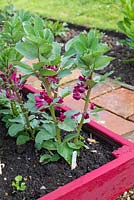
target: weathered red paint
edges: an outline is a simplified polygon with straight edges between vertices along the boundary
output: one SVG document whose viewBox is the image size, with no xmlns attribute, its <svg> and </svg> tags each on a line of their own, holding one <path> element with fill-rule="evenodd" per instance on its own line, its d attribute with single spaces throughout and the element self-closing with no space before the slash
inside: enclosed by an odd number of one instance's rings
<svg viewBox="0 0 134 200">
<path fill-rule="evenodd" d="M 126 190 L 132 186 L 134 186 L 134 144 L 121 137 L 121 136 L 116 134 L 100 125 L 93 121 L 92 121 L 87 125 L 97 130 L 103 135 L 110 138 L 121 145 L 121 147 L 117 150 L 113 152 L 115 159 L 99 168 L 94 170 L 91 172 L 86 174 L 75 180 L 44 196 L 38 199 L 39 200 L 113 200 Z M 36 92 L 40 92 L 28 86 L 24 87 L 33 93 Z M 68 110 L 68 108 L 64 106 L 64 110 Z"/>
</svg>

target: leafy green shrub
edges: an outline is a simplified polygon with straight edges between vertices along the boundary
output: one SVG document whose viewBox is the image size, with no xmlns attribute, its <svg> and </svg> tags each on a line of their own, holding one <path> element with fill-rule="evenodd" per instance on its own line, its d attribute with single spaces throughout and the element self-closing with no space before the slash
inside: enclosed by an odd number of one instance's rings
<svg viewBox="0 0 134 200">
<path fill-rule="evenodd" d="M 118 23 L 118 25 L 121 30 L 127 37 L 127 39 L 122 41 L 125 45 L 126 44 L 132 48 L 134 48 L 134 1 L 132 0 L 121 0 L 122 6 L 122 11 L 124 15 L 124 19 Z"/>
<path fill-rule="evenodd" d="M 15 9 L 14 5 L 10 4 L 9 4 L 5 6 L 1 9 L 0 10 L 0 26 L 4 26 L 3 25 L 6 20 L 7 22 L 9 18 L 10 19 L 13 15 L 14 17 Z"/>
<path fill-rule="evenodd" d="M 63 157 L 68 164 L 72 165 L 73 161 L 73 156 L 79 155 L 80 149 L 87 147 L 81 134 L 81 130 L 84 123 L 89 122 L 91 114 L 96 113 L 99 109 L 95 109 L 94 105 L 90 100 L 90 95 L 92 88 L 103 80 L 99 77 L 95 78 L 93 76 L 94 71 L 105 68 L 113 58 L 105 55 L 110 48 L 102 42 L 102 34 L 95 30 L 91 30 L 90 32 L 84 32 L 69 41 L 65 46 L 66 51 L 62 56 L 61 51 L 61 44 L 55 42 L 54 35 L 50 29 L 46 28 L 43 20 L 38 16 L 22 18 L 15 15 L 4 23 L 3 31 L 0 34 L 0 38 L 3 43 L 1 47 L 0 60 L 0 68 L 1 72 L 0 77 L 0 93 L 7 98 L 9 109 L 4 108 L 0 110 L 0 114 L 4 117 L 1 119 L 5 122 L 8 129 L 8 134 L 12 137 L 16 137 L 18 146 L 31 140 L 35 140 L 35 145 L 38 150 L 45 149 L 46 153 L 40 157 L 40 162 L 44 163 L 53 162 Z M 23 101 L 22 92 L 26 79 L 32 75 L 36 76 L 41 82 L 42 89 L 39 94 L 29 94 L 27 103 Z M 82 74 L 79 79 L 72 92 L 68 88 L 60 89 L 60 83 L 61 79 L 71 73 L 74 68 L 79 68 Z M 77 110 L 69 110 L 65 112 L 61 109 L 65 97 L 72 93 L 73 99 L 78 100 L 83 99 L 85 102 L 84 108 L 82 112 L 78 112 Z M 21 61 L 22 57 L 24 57 L 30 60 L 36 59 L 38 61 L 30 66 L 26 63 Z M 62 137 L 61 129 L 66 132 L 66 136 Z M 18 68 L 23 74 L 23 76 L 16 73 Z M 59 116 L 56 115 L 56 110 L 59 110 Z"/>
<path fill-rule="evenodd" d="M 68 30 L 67 25 L 66 23 L 62 23 L 57 21 L 55 22 L 54 22 L 50 20 L 45 20 L 45 28 L 47 28 L 51 30 L 54 35 L 54 36 L 58 36 L 62 37 L 66 35 L 66 31 Z"/>
</svg>

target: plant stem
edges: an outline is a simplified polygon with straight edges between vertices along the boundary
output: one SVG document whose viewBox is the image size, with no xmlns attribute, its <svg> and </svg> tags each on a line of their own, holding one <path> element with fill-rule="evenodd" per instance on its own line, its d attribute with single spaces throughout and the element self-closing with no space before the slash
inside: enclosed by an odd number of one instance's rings
<svg viewBox="0 0 134 200">
<path fill-rule="evenodd" d="M 55 111 L 53 107 L 51 105 L 50 107 L 50 111 L 54 122 L 56 127 L 56 136 L 58 143 L 61 143 L 61 137 L 60 130 L 58 126 L 58 122 L 55 115 Z"/>
<path fill-rule="evenodd" d="M 10 102 L 11 108 L 11 110 L 14 117 L 15 117 L 19 114 L 18 113 L 16 106 L 16 102 L 12 101 Z"/>
<path fill-rule="evenodd" d="M 22 112 L 24 115 L 26 122 L 27 129 L 30 133 L 32 138 L 34 138 L 34 136 L 30 123 L 28 115 L 28 111 L 24 108 L 23 102 L 20 95 L 18 91 L 16 89 L 16 93 L 18 100 L 19 104 L 21 108 Z"/>
<path fill-rule="evenodd" d="M 91 88 L 89 88 L 87 92 L 86 99 L 83 111 L 81 119 L 79 124 L 77 128 L 77 132 L 79 135 L 84 121 L 84 113 L 86 113 L 88 109 L 90 100 L 90 96 Z"/>
<path fill-rule="evenodd" d="M 51 105 L 50 107 L 50 112 L 54 122 L 56 129 L 56 138 L 59 144 L 61 143 L 61 135 L 60 130 L 58 126 L 58 122 L 55 114 L 55 110 Z M 41 77 L 40 77 L 42 82 L 43 82 L 44 85 L 49 96 L 52 97 L 51 92 L 50 84 L 48 82 L 44 77 L 44 79 Z M 40 51 L 38 47 L 38 57 L 39 63 L 41 61 L 40 56 Z M 56 97 L 55 93 L 54 95 L 54 99 Z"/>
<path fill-rule="evenodd" d="M 87 92 L 85 103 L 82 115 L 80 122 L 77 128 L 77 132 L 80 136 L 80 132 L 82 128 L 84 120 L 84 113 L 88 113 L 87 112 L 89 106 L 90 98 L 91 88 L 89 85 L 89 88 Z M 90 80 L 92 80 L 93 70 L 92 68 L 91 73 L 89 77 Z M 79 138 L 74 139 L 77 141 L 78 139 Z"/>
<path fill-rule="evenodd" d="M 13 88 L 16 94 L 18 101 L 19 104 L 21 109 L 26 121 L 26 125 L 27 129 L 28 130 L 30 134 L 32 139 L 34 139 L 34 136 L 33 131 L 31 127 L 29 119 L 28 112 L 24 107 L 22 99 L 19 92 L 18 91 L 15 85 L 12 83 L 13 84 Z"/>
<path fill-rule="evenodd" d="M 58 122 L 55 114 L 55 110 L 52 105 L 51 107 L 50 105 L 50 112 L 54 122 L 56 129 L 56 138 L 59 144 L 61 143 L 61 135 L 60 130 L 58 126 Z M 45 86 L 47 93 L 51 98 L 52 96 L 50 88 L 50 85 L 45 78 L 44 80 L 43 78 L 43 83 Z"/>
</svg>

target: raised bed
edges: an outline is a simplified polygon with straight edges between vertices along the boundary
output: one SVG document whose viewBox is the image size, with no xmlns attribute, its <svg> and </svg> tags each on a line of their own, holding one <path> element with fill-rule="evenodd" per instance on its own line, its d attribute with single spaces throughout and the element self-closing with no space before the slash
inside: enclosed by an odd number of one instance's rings
<svg viewBox="0 0 134 200">
<path fill-rule="evenodd" d="M 83 200 L 87 199 L 100 200 L 113 200 L 116 198 L 126 190 L 130 188 L 130 187 L 134 185 L 134 170 L 133 172 L 134 164 L 134 144 L 130 142 L 113 132 L 105 128 L 93 121 L 92 121 L 84 126 L 85 131 L 90 128 L 101 138 L 105 139 L 106 142 L 119 144 L 120 147 L 112 153 L 115 158 L 114 160 L 89 173 L 88 173 L 73 181 L 38 199 L 39 200 Z M 39 93 L 39 91 L 35 89 L 30 86 L 25 86 L 25 92 Z M 69 110 L 66 106 L 62 109 Z"/>
</svg>

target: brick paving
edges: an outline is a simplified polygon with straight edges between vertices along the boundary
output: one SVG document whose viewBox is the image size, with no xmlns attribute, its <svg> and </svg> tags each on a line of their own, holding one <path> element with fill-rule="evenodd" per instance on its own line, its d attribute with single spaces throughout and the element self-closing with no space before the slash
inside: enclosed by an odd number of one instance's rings
<svg viewBox="0 0 134 200">
<path fill-rule="evenodd" d="M 129 140 L 134 141 L 134 91 L 132 87 L 132 90 L 128 89 L 121 85 L 114 82 L 116 81 L 113 80 L 108 78 L 105 84 L 100 84 L 96 86 L 93 90 L 91 94 L 91 97 L 92 101 L 97 105 L 95 106 L 103 107 L 104 110 L 98 113 L 99 117 L 98 119 L 93 117 L 91 118 L 94 120 L 120 135 L 121 135 Z M 80 70 L 74 70 L 71 75 L 65 78 L 60 82 L 61 86 L 61 88 L 66 87 L 70 87 L 71 89 L 75 85 L 80 74 Z M 65 104 L 73 109 L 82 110 L 84 104 L 83 100 L 78 101 L 74 100 L 71 96 L 67 96 L 65 100 Z M 27 83 L 38 89 L 40 89 L 40 82 L 34 77 L 30 77 Z"/>
<path fill-rule="evenodd" d="M 118 88 L 120 89 L 112 90 L 112 91 L 98 97 L 94 99 L 94 103 L 100 107 L 104 107 L 105 109 L 110 111 L 124 118 L 127 118 L 133 115 L 134 113 L 134 91 L 129 90 L 124 88 Z"/>
<path fill-rule="evenodd" d="M 128 118 L 128 119 L 133 122 L 134 122 L 134 115 L 133 115 Z"/>
</svg>

